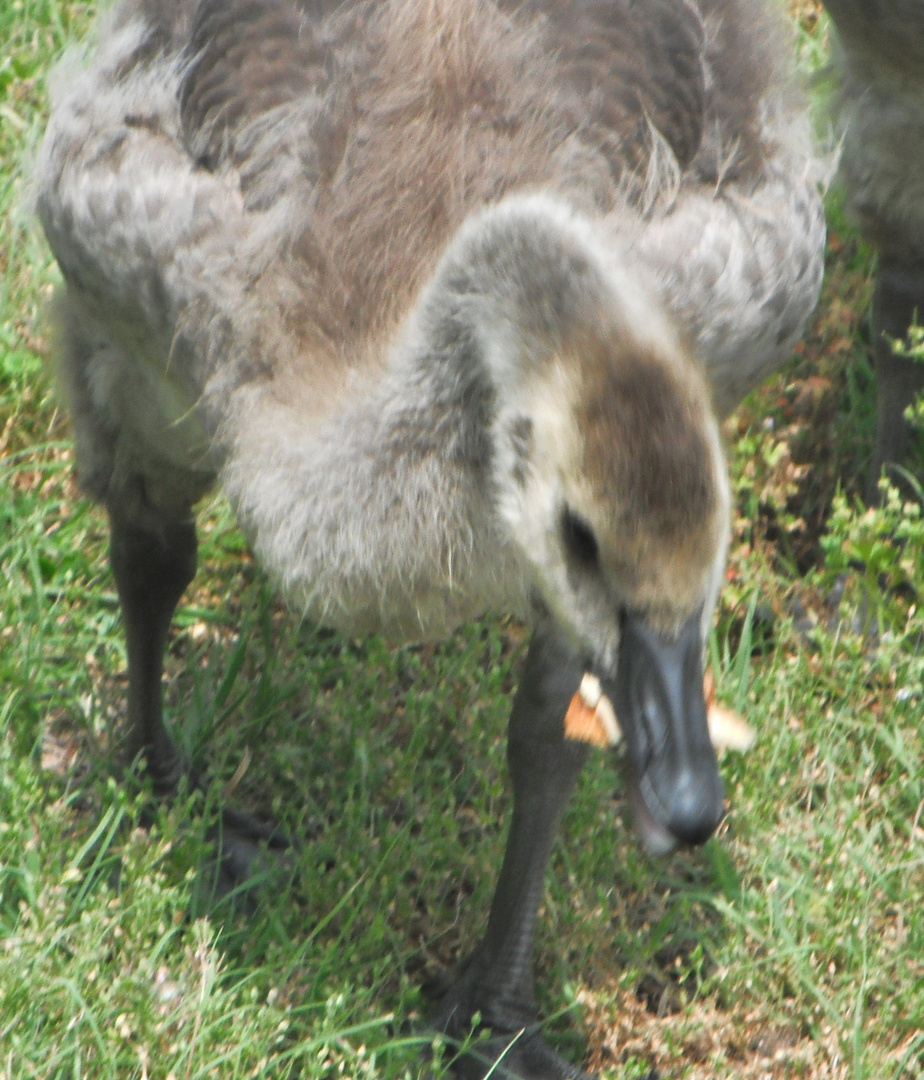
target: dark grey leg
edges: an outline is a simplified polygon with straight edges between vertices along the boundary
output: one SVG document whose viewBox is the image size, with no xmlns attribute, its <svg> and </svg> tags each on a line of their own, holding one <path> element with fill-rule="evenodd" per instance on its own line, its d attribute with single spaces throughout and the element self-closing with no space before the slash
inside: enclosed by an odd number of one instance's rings
<svg viewBox="0 0 924 1080">
<path fill-rule="evenodd" d="M 508 759 L 513 789 L 513 816 L 503 864 L 493 900 L 486 935 L 440 1003 L 433 1020 L 435 1026 L 460 1039 L 469 1033 L 473 1016 L 479 1012 L 482 1026 L 491 1030 L 491 1038 L 457 1063 L 455 1072 L 468 1080 L 481 1080 L 501 1057 L 492 1077 L 516 1077 L 531 1080 L 576 1080 L 587 1076 L 555 1054 L 538 1033 L 533 964 L 536 922 L 549 855 L 564 811 L 587 755 L 587 746 L 564 739 L 563 720 L 569 702 L 580 682 L 583 666 L 551 629 L 538 630 L 530 647 L 522 680 L 514 701 L 509 726 Z"/>
<path fill-rule="evenodd" d="M 110 510 L 111 532 L 110 557 L 122 609 L 128 656 L 127 750 L 130 762 L 141 757 L 157 797 L 173 795 L 183 774 L 189 774 L 193 786 L 200 781 L 177 750 L 162 719 L 162 679 L 163 659 L 171 620 L 180 598 L 196 572 L 197 544 L 194 520 L 167 523 L 155 532 L 127 523 L 117 512 Z M 217 853 L 212 891 L 217 895 L 228 893 L 269 866 L 259 855 L 263 845 L 280 850 L 291 846 L 289 838 L 276 829 L 232 808 L 222 808 L 220 821 L 211 834 Z"/>
<path fill-rule="evenodd" d="M 909 429 L 902 415 L 924 386 L 924 365 L 894 353 L 887 338 L 903 340 L 913 319 L 924 320 L 924 261 L 901 260 L 881 254 L 874 295 L 873 312 L 874 357 L 877 383 L 877 434 L 867 495 L 870 503 L 879 503 L 878 483 L 883 467 L 902 464 L 908 449 Z M 900 483 L 900 478 L 893 475 L 891 479 Z"/>
<path fill-rule="evenodd" d="M 128 739 L 127 747 L 130 761 L 142 756 L 156 794 L 165 795 L 174 792 L 184 769 L 184 764 L 163 723 L 161 678 L 167 637 L 174 611 L 183 593 L 195 575 L 197 548 L 195 525 L 192 520 L 167 524 L 157 534 L 128 523 L 115 511 L 110 510 L 111 533 L 110 558 L 122 610 L 127 646 L 129 683 L 127 709 Z"/>
</svg>

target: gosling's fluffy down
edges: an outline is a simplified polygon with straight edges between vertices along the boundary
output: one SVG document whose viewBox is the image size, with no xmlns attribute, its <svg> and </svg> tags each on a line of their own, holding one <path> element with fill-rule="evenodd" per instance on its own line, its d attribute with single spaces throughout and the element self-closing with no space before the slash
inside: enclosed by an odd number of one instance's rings
<svg viewBox="0 0 924 1080">
<path fill-rule="evenodd" d="M 914 435 L 904 413 L 924 388 L 924 368 L 895 348 L 924 311 L 924 6 L 914 0 L 893 0 L 888 4 L 851 0 L 825 0 L 834 24 L 832 55 L 839 84 L 835 113 L 843 134 L 839 170 L 848 209 L 878 256 L 871 317 L 871 350 L 876 375 L 877 427 L 867 491 L 867 499 L 876 503 L 884 496 L 878 485 L 884 467 L 895 485 L 906 487 L 905 464 L 913 464 Z"/>
<path fill-rule="evenodd" d="M 262 560 L 309 615 L 354 633 L 377 628 L 398 639 L 440 634 L 483 609 L 528 612 L 535 583 L 565 572 L 545 548 L 553 518 L 535 504 L 572 479 L 599 458 L 608 478 L 570 495 L 621 540 L 618 557 L 657 584 L 635 583 L 652 607 L 675 591 L 678 609 L 718 588 L 727 491 L 715 422 L 787 354 L 815 303 L 822 273 L 823 218 L 801 105 L 790 83 L 776 22 L 756 0 L 499 0 L 383 0 L 377 3 L 124 0 L 103 27 L 90 67 L 72 57 L 57 77 L 53 112 L 37 168 L 37 209 L 65 277 L 63 374 L 74 414 L 81 484 L 88 493 L 146 528 L 186 517 L 193 502 L 219 478 Z M 616 377 L 625 387 L 622 419 L 593 417 L 594 386 Z M 646 443 L 646 420 L 666 402 L 675 411 L 671 439 Z M 623 359 L 596 355 L 606 334 L 624 342 Z"/>
<path fill-rule="evenodd" d="M 835 23 L 834 56 L 839 79 L 838 111 L 844 137 L 838 166 L 851 208 L 867 238 L 878 247 L 906 258 L 924 259 L 924 11 L 918 0 L 892 0 L 887 4 L 869 4 L 856 0 L 824 0 Z"/>
</svg>

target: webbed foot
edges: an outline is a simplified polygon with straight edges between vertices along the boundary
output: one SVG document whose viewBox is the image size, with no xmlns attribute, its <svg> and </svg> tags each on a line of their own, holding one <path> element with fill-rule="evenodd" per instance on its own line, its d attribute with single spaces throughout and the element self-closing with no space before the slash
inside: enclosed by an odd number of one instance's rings
<svg viewBox="0 0 924 1080">
<path fill-rule="evenodd" d="M 444 979 L 430 986 L 427 991 L 438 1000 L 429 1019 L 430 1026 L 445 1036 L 451 1048 L 457 1049 L 457 1056 L 450 1060 L 452 1074 L 462 1080 L 485 1080 L 489 1077 L 501 1080 L 595 1080 L 594 1076 L 581 1070 L 556 1052 L 543 1038 L 535 1007 L 506 998 L 483 979 L 490 976 L 484 958 L 477 952 Z"/>
<path fill-rule="evenodd" d="M 535 1025 L 510 1032 L 499 1032 L 493 1029 L 485 1038 L 477 1038 L 480 1029 L 476 1029 L 476 1039 L 450 1063 L 451 1072 L 460 1080 L 485 1080 L 489 1077 L 499 1080 L 595 1080 L 595 1076 L 585 1072 L 570 1063 L 549 1046 Z"/>
<path fill-rule="evenodd" d="M 294 863 L 293 856 L 297 843 L 276 826 L 265 823 L 242 811 L 231 807 L 224 807 L 220 810 L 218 822 L 209 829 L 207 836 L 213 850 L 208 866 L 211 894 L 217 898 L 228 898 L 244 895 L 250 898 L 259 884 L 280 874 L 291 875 Z"/>
<path fill-rule="evenodd" d="M 584 1072 L 561 1056 L 546 1042 L 537 1023 L 508 1027 L 498 1023 L 472 1022 L 480 1013 L 461 1009 L 453 1012 L 447 1020 L 437 1025 L 446 1038 L 450 1048 L 456 1051 L 455 1057 L 447 1057 L 452 1074 L 460 1080 L 485 1080 L 489 1077 L 499 1080 L 595 1080 L 595 1075 Z"/>
</svg>

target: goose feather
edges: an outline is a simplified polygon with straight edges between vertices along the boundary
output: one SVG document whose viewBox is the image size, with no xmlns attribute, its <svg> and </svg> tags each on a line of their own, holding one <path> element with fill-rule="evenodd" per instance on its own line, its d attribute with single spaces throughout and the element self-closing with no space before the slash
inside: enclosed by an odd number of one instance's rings
<svg viewBox="0 0 924 1080">
<path fill-rule="evenodd" d="M 127 3 L 118 6 L 87 67 L 72 59 L 57 78 L 54 109 L 37 169 L 39 213 L 69 287 L 63 316 L 70 342 L 64 372 L 75 416 L 82 483 L 91 494 L 146 519 L 188 505 L 219 476 L 264 562 L 309 614 L 355 633 L 378 628 L 399 639 L 439 634 L 486 608 L 525 612 L 532 570 L 498 530 L 491 445 L 482 422 L 494 407 L 475 363 L 446 370 L 422 359 L 422 334 L 469 334 L 474 301 L 456 291 L 459 259 L 493 257 L 470 238 L 503 230 L 516 218 L 522 239 L 551 221 L 620 297 L 633 333 L 700 356 L 721 416 L 789 350 L 814 304 L 821 276 L 822 214 L 805 125 L 778 53 L 757 43 L 777 29 L 752 0 L 491 3 L 486 0 L 325 4 L 284 0 Z M 501 349 L 510 321 L 499 302 L 479 312 L 481 346 Z M 535 259 L 540 242 L 526 239 L 521 260 Z M 470 269 L 474 280 L 491 278 L 487 262 Z"/>
</svg>

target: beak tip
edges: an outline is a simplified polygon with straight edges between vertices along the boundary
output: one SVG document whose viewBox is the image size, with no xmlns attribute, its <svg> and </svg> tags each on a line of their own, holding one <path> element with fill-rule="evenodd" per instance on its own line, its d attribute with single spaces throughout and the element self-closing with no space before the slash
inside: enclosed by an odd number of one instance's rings
<svg viewBox="0 0 924 1080">
<path fill-rule="evenodd" d="M 715 783 L 708 784 L 678 783 L 667 811 L 667 827 L 685 845 L 694 846 L 704 843 L 715 831 L 725 814 L 724 792 L 720 777 L 715 772 L 714 777 Z"/>
</svg>

